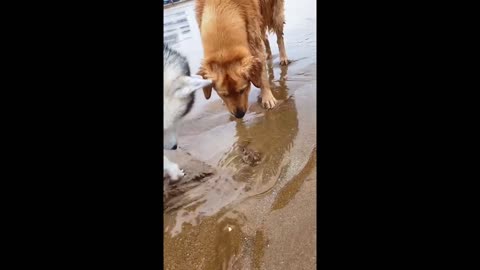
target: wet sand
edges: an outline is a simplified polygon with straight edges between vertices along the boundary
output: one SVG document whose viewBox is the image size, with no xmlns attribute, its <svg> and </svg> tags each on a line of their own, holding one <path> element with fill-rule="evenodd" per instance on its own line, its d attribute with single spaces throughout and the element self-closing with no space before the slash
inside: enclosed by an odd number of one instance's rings
<svg viewBox="0 0 480 270">
<path fill-rule="evenodd" d="M 250 108 L 243 119 L 234 119 L 228 112 L 214 91 L 208 102 L 201 91 L 197 92 L 195 105 L 179 129 L 179 149 L 175 151 L 165 151 L 167 156 L 185 170 L 188 176 L 176 183 L 165 183 L 164 204 L 164 269 L 315 269 L 316 265 L 316 97 L 316 32 L 315 1 L 307 0 L 286 2 L 285 42 L 288 57 L 293 61 L 288 67 L 280 66 L 276 35 L 269 35 L 273 57 L 268 63 L 270 82 L 275 97 L 282 102 L 274 109 L 269 111 L 264 110 L 257 101 L 260 91 L 253 86 L 249 98 Z M 165 29 L 169 29 L 168 39 L 174 47 L 187 56 L 193 73 L 198 69 L 203 54 L 200 38 L 194 16 L 194 1 L 165 9 Z"/>
</svg>

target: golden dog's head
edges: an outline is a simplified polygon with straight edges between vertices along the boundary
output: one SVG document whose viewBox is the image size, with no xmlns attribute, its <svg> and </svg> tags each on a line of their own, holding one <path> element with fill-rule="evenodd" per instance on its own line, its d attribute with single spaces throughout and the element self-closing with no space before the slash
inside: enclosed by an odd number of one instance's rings
<svg viewBox="0 0 480 270">
<path fill-rule="evenodd" d="M 206 99 L 210 98 L 213 87 L 224 102 L 231 114 L 238 118 L 242 118 L 245 114 L 248 108 L 248 97 L 250 90 L 250 81 L 257 87 L 261 88 L 261 77 L 262 65 L 260 60 L 252 56 L 247 49 L 241 48 L 233 49 L 227 52 L 218 52 L 209 57 L 205 58 L 198 74 L 205 79 L 210 79 L 214 82 L 211 86 L 203 88 L 204 94 Z"/>
</svg>

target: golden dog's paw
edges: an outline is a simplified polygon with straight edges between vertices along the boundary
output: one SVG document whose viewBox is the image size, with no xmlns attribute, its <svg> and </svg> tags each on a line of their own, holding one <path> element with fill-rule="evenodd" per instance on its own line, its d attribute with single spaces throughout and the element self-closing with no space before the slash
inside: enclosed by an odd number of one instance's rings
<svg viewBox="0 0 480 270">
<path fill-rule="evenodd" d="M 281 58 L 280 61 L 280 65 L 285 66 L 291 63 L 293 61 L 286 59 L 288 58 Z"/>
<path fill-rule="evenodd" d="M 267 92 L 267 93 L 262 95 L 261 98 L 262 102 L 262 106 L 266 109 L 270 109 L 274 108 L 277 102 L 277 101 L 271 92 Z"/>
</svg>

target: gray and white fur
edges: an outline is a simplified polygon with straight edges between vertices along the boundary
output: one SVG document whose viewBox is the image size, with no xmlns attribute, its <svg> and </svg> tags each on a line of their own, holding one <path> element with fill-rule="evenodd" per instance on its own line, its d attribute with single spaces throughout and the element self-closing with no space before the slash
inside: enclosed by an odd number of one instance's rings
<svg viewBox="0 0 480 270">
<path fill-rule="evenodd" d="M 191 76 L 187 59 L 179 53 L 164 45 L 163 51 L 164 71 L 164 85 L 163 89 L 164 99 L 163 107 L 164 117 L 164 149 L 173 150 L 177 149 L 177 129 L 179 121 L 190 111 L 194 103 L 194 92 L 212 84 L 211 80 L 207 80 L 203 79 L 199 76 Z M 176 164 L 172 162 L 164 155 L 164 177 L 168 175 L 171 180 L 177 180 L 185 174 Z"/>
</svg>

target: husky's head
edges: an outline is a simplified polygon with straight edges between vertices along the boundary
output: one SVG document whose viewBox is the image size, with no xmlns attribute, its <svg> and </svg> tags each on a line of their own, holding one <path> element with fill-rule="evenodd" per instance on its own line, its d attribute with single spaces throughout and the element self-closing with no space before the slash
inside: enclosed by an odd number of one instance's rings
<svg viewBox="0 0 480 270">
<path fill-rule="evenodd" d="M 200 77 L 191 77 L 187 59 L 164 45 L 164 105 L 164 149 L 177 149 L 177 138 L 176 134 L 177 124 L 181 118 L 185 116 L 192 108 L 194 101 L 194 92 L 212 84 L 211 80 L 205 80 Z"/>
</svg>

